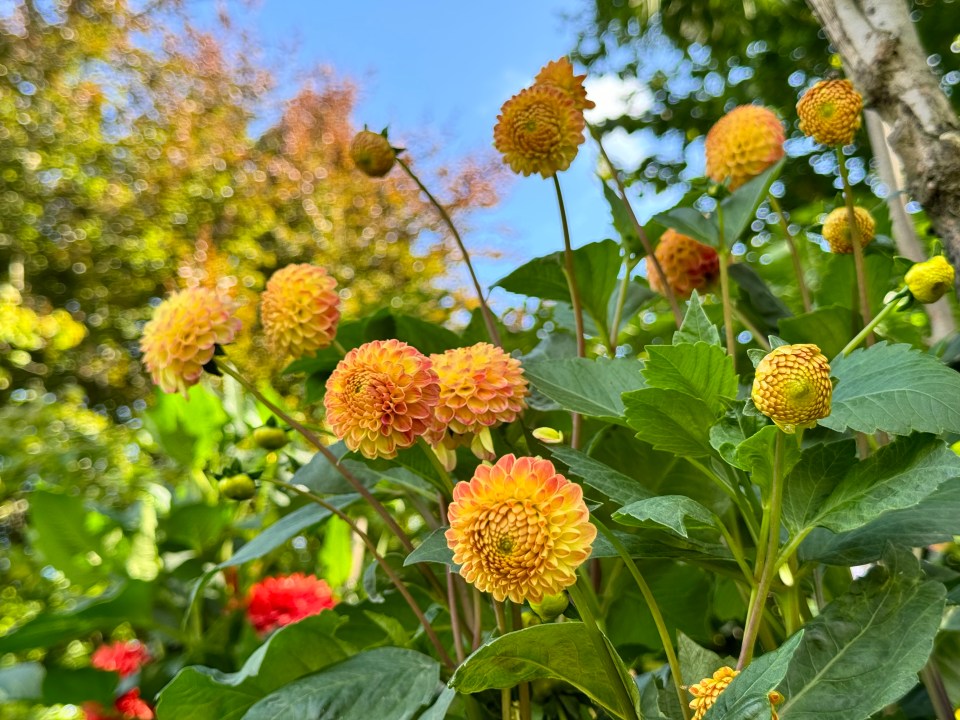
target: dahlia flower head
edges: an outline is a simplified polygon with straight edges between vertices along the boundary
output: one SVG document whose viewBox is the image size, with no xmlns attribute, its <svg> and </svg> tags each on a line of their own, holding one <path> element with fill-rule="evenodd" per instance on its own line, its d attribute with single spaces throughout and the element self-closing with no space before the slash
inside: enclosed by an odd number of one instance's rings
<svg viewBox="0 0 960 720">
<path fill-rule="evenodd" d="M 752 105 L 744 105 L 735 108 L 718 120 L 709 131 L 705 139 L 706 174 L 713 181 L 719 183 L 729 180 L 729 189 L 734 190 L 762 173 L 781 159 L 784 155 L 783 145 L 785 138 L 784 128 L 778 117 L 768 108 Z"/>
<path fill-rule="evenodd" d="M 440 423 L 435 414 L 440 394 L 439 381 L 430 359 L 408 344 L 392 339 L 383 341 L 372 341 L 352 350 L 340 361 L 327 381 L 324 402 L 327 422 L 336 436 L 343 441 L 351 451 L 357 451 L 371 459 L 396 457 L 397 450 L 412 446 L 420 436 L 439 431 Z"/>
<path fill-rule="evenodd" d="M 811 344 L 782 345 L 773 349 L 757 364 L 751 397 L 758 410 L 772 420 L 780 429 L 789 434 L 795 433 L 797 429 L 812 427 L 818 420 L 830 416 L 833 386 L 830 377 L 830 366 L 817 345 Z"/>
<path fill-rule="evenodd" d="M 464 442 L 471 442 L 471 448 L 478 457 L 489 460 L 494 458 L 489 432 L 489 428 L 514 421 L 526 407 L 527 384 L 520 361 L 490 343 L 482 342 L 469 347 L 451 349 L 442 354 L 432 354 L 430 359 L 439 379 L 439 400 L 436 410 L 436 418 L 443 424 L 430 433 L 428 440 L 434 446 L 442 444 L 451 449 Z M 487 439 L 479 437 L 485 432 Z"/>
<path fill-rule="evenodd" d="M 950 290 L 954 283 L 955 277 L 955 272 L 953 267 L 942 254 L 925 261 L 914 264 L 905 275 L 904 280 L 914 299 L 921 303 L 927 304 L 935 302 Z"/>
<path fill-rule="evenodd" d="M 568 58 L 563 57 L 558 60 L 550 62 L 540 70 L 535 79 L 535 84 L 555 87 L 565 93 L 573 102 L 576 110 L 581 111 L 595 108 L 595 103 L 588 99 L 584 83 L 586 75 L 575 75 L 573 67 Z"/>
<path fill-rule="evenodd" d="M 329 275 L 324 268 L 309 264 L 293 264 L 280 269 L 272 275 L 261 297 L 260 308 L 262 324 L 268 345 L 277 355 L 287 358 L 298 358 L 310 355 L 331 345 L 335 337 L 340 317 L 340 298 L 336 290 L 336 280 Z"/>
<path fill-rule="evenodd" d="M 230 300 L 222 297 L 211 289 L 196 287 L 174 293 L 157 307 L 152 318 L 144 327 L 140 345 L 144 362 L 155 384 L 167 393 L 178 392 L 188 398 L 188 389 L 199 381 L 205 365 L 213 359 L 216 345 L 231 344 L 241 327 L 241 321 L 233 316 L 237 306 Z"/>
<path fill-rule="evenodd" d="M 365 129 L 356 134 L 351 144 L 350 155 L 355 165 L 363 172 L 370 177 L 379 178 L 385 176 L 392 168 L 396 162 L 397 152 L 391 145 L 385 133 L 376 133 Z"/>
<path fill-rule="evenodd" d="M 116 642 L 99 646 L 91 656 L 91 666 L 97 669 L 110 672 L 117 672 L 122 679 L 134 674 L 151 659 L 149 652 L 138 640 L 126 642 Z"/>
<path fill-rule="evenodd" d="M 115 701 L 114 706 L 111 710 L 107 710 L 97 703 L 84 703 L 82 707 L 85 720 L 152 720 L 155 716 L 153 710 L 149 704 L 140 697 L 140 689 L 135 687 L 118 697 Z"/>
<path fill-rule="evenodd" d="M 301 573 L 295 573 L 285 576 L 269 577 L 253 585 L 248 593 L 246 612 L 249 620 L 258 633 L 266 633 L 335 607 L 336 603 L 331 588 L 325 581 L 314 576 Z"/>
<path fill-rule="evenodd" d="M 829 213 L 823 223 L 822 234 L 827 241 L 833 253 L 842 254 L 848 254 L 853 253 L 853 242 L 849 219 L 849 213 L 845 205 L 836 208 Z M 854 214 L 857 228 L 860 239 L 861 247 L 866 247 L 875 237 L 876 223 L 870 212 L 863 207 L 854 206 Z"/>
<path fill-rule="evenodd" d="M 703 290 L 712 285 L 719 277 L 719 256 L 715 249 L 671 228 L 664 231 L 654 252 L 670 287 L 678 298 L 684 299 L 689 298 L 694 289 Z M 659 273 L 653 263 L 648 263 L 647 276 L 651 289 L 665 296 L 665 290 Z"/>
<path fill-rule="evenodd" d="M 548 596 L 558 594 L 576 582 L 576 569 L 589 557 L 597 529 L 591 524 L 581 488 L 558 473 L 551 462 L 537 457 L 516 457 L 511 454 L 500 458 L 494 465 L 480 465 L 470 481 L 456 484 L 448 511 L 449 528 L 445 536 L 462 576 L 481 591 L 491 593 L 498 602 L 508 598 L 517 604 L 527 600 L 538 603 Z"/>
<path fill-rule="evenodd" d="M 861 125 L 862 97 L 854 88 L 850 80 L 840 79 L 820 81 L 813 86 L 801 97 L 796 107 L 799 120 L 799 129 L 806 135 L 813 138 L 816 142 L 829 146 L 843 146 L 851 144 Z"/>
</svg>

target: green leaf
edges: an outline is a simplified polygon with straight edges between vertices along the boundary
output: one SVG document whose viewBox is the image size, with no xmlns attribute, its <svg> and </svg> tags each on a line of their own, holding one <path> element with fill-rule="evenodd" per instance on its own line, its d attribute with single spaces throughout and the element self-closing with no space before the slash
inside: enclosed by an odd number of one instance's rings
<svg viewBox="0 0 960 720">
<path fill-rule="evenodd" d="M 419 318 L 407 315 L 394 314 L 395 330 L 390 336 L 412 345 L 426 355 L 442 353 L 449 349 L 459 347 L 461 343 L 459 336 L 455 333 L 439 324 L 428 322 Z"/>
<path fill-rule="evenodd" d="M 673 335 L 673 344 L 704 342 L 713 345 L 719 346 L 721 342 L 718 328 L 709 319 L 703 309 L 698 290 L 693 290 L 689 300 L 681 327 Z"/>
<path fill-rule="evenodd" d="M 678 391 L 658 388 L 647 388 L 623 394 L 627 424 L 636 431 L 638 438 L 651 444 L 654 448 L 687 457 L 702 457 L 710 455 L 712 450 L 709 439 L 710 428 L 714 423 L 715 415 L 705 402 Z"/>
<path fill-rule="evenodd" d="M 738 305 L 746 314 L 756 321 L 761 332 L 772 332 L 778 327 L 778 323 L 781 319 L 793 315 L 789 309 L 770 289 L 766 283 L 748 263 L 732 263 L 729 267 L 730 278 L 736 283 L 739 289 L 740 301 Z"/>
<path fill-rule="evenodd" d="M 431 658 L 411 650 L 389 647 L 366 651 L 318 673 L 301 678 L 277 690 L 252 706 L 243 720 L 370 720 L 374 718 L 389 718 L 393 720 L 409 720 L 417 715 L 420 709 L 434 701 L 440 682 L 440 665 Z"/>
<path fill-rule="evenodd" d="M 347 658 L 350 650 L 334 636 L 345 620 L 333 611 L 325 611 L 278 630 L 247 659 L 239 671 L 227 674 L 204 666 L 190 666 L 181 670 L 160 693 L 157 708 L 157 720 L 174 720 L 187 717 L 197 720 L 239 720 L 257 701 L 285 684 Z"/>
<path fill-rule="evenodd" d="M 71 669 L 59 667 L 48 667 L 42 685 L 42 703 L 46 705 L 63 704 L 72 704 L 79 705 L 86 701 L 93 701 L 109 708 L 113 703 L 119 677 L 115 672 L 105 672 L 91 668 Z"/>
<path fill-rule="evenodd" d="M 853 255 L 830 253 L 826 259 L 826 266 L 821 274 L 821 283 L 815 294 L 818 306 L 849 306 L 851 302 L 851 292 L 857 285 Z M 875 242 L 864 257 L 869 299 L 871 308 L 879 308 L 883 306 L 883 297 L 899 283 L 906 269 L 898 266 L 898 262 L 889 255 L 881 251 Z"/>
<path fill-rule="evenodd" d="M 37 662 L 24 662 L 0 669 L 0 703 L 5 703 L 20 700 L 40 701 L 42 694 L 42 685 L 45 674 L 44 666 Z"/>
<path fill-rule="evenodd" d="M 685 496 L 668 495 L 650 498 L 632 503 L 613 513 L 613 519 L 624 525 L 640 527 L 650 527 L 659 526 L 668 528 L 683 538 L 688 538 L 690 530 L 701 529 L 717 529 L 718 520 L 713 513 L 695 501 Z"/>
<path fill-rule="evenodd" d="M 621 393 L 643 387 L 644 381 L 640 372 L 642 365 L 636 361 L 619 359 L 604 359 L 566 358 L 564 359 L 528 361 L 524 363 L 525 376 L 536 389 L 559 404 L 563 409 L 616 422 L 623 422 L 624 406 Z"/>
<path fill-rule="evenodd" d="M 818 346 L 826 357 L 834 357 L 844 348 L 854 333 L 855 316 L 849 308 L 837 306 L 820 307 L 811 312 L 780 319 L 778 325 L 780 335 L 790 343 L 812 343 Z"/>
<path fill-rule="evenodd" d="M 620 331 L 636 314 L 643 305 L 657 296 L 641 278 L 633 277 L 627 285 L 625 301 L 622 309 L 620 327 L 614 328 L 613 324 L 616 307 L 617 297 L 619 289 L 611 296 L 607 319 L 610 336 L 615 339 L 619 336 Z"/>
<path fill-rule="evenodd" d="M 109 575 L 109 567 L 102 566 L 103 558 L 96 551 L 102 549 L 99 540 L 87 530 L 86 520 L 88 512 L 81 497 L 35 490 L 29 495 L 31 528 L 35 534 L 33 545 L 50 565 L 58 569 L 74 582 L 80 585 L 92 585 Z M 90 561 L 95 553 L 101 559 L 95 564 Z"/>
<path fill-rule="evenodd" d="M 960 374 L 946 366 L 936 358 L 904 344 L 891 345 L 881 342 L 869 348 L 856 350 L 849 355 L 832 360 L 832 375 L 837 378 L 830 416 L 819 421 L 824 426 L 839 431 L 847 429 L 870 434 L 880 431 L 898 435 L 906 435 L 914 431 L 940 434 L 945 432 L 960 433 Z"/>
<path fill-rule="evenodd" d="M 711 677 L 714 672 L 725 665 L 734 666 L 736 661 L 728 662 L 715 652 L 702 647 L 684 633 L 679 632 L 677 639 L 677 652 L 683 676 L 684 683 L 688 686 L 693 684 L 704 678 Z"/>
<path fill-rule="evenodd" d="M 901 697 L 917 684 L 917 674 L 929 658 L 940 623 L 945 601 L 945 589 L 940 583 L 924 580 L 918 564 L 910 553 L 892 550 L 885 554 L 884 566 L 873 569 L 867 577 L 854 583 L 851 591 L 832 602 L 823 613 L 805 625 L 803 640 L 780 690 L 787 698 L 779 713 L 783 720 L 849 720 L 868 717 Z"/>
<path fill-rule="evenodd" d="M 774 473 L 776 442 L 781 432 L 776 426 L 768 425 L 738 445 L 736 452 L 736 466 L 750 474 L 752 482 L 764 488 L 769 487 Z M 801 455 L 795 440 L 795 436 L 785 436 L 783 440 L 783 454 L 781 472 L 787 475 L 798 461 Z"/>
<path fill-rule="evenodd" d="M 723 217 L 723 230 L 725 243 L 729 247 L 736 243 L 747 227 L 755 218 L 757 209 L 767 197 L 770 187 L 780 174 L 786 162 L 784 158 L 740 187 L 721 201 L 721 205 Z"/>
<path fill-rule="evenodd" d="M 469 694 L 491 689 L 511 688 L 519 682 L 548 678 L 564 681 L 575 687 L 616 717 L 621 717 L 620 704 L 603 669 L 603 664 L 583 622 L 567 622 L 534 626 L 496 638 L 482 646 L 465 660 L 456 671 L 449 684 L 460 693 Z M 631 682 L 631 687 L 634 703 L 639 704 L 639 694 Z M 619 671 L 626 673 L 621 661 Z"/>
<path fill-rule="evenodd" d="M 559 445 L 551 448 L 551 456 L 568 466 L 570 473 L 582 479 L 584 484 L 599 491 L 611 500 L 620 505 L 625 505 L 635 501 L 650 497 L 651 493 L 637 481 L 590 457 L 583 453 L 568 446 Z"/>
<path fill-rule="evenodd" d="M 791 472 L 786 476 L 782 509 L 783 522 L 792 535 L 796 535 L 813 524 L 826 500 L 843 479 L 857 464 L 856 443 L 851 439 L 835 442 L 815 445 L 803 451 L 799 460 Z"/>
<path fill-rule="evenodd" d="M 623 242 L 637 254 L 643 254 L 643 248 L 632 220 L 621 197 L 605 182 L 601 180 L 605 199 L 610 209 L 614 228 L 620 236 Z"/>
<path fill-rule="evenodd" d="M 653 220 L 668 228 L 673 228 L 678 232 L 692 237 L 699 241 L 715 248 L 719 247 L 719 230 L 716 220 L 716 216 L 705 217 L 701 212 L 691 207 L 678 207 L 667 212 L 654 216 Z"/>
<path fill-rule="evenodd" d="M 449 548 L 445 536 L 446 526 L 432 531 L 406 558 L 403 564 L 406 566 L 421 562 L 431 562 L 444 564 L 454 567 L 453 560 L 453 551 Z"/>
<path fill-rule="evenodd" d="M 771 716 L 768 693 L 776 689 L 786 674 L 802 640 L 808 631 L 804 629 L 789 638 L 776 650 L 768 653 L 752 661 L 729 685 L 719 696 L 714 704 L 705 715 L 704 720 L 721 720 L 725 718 L 740 720 L 769 720 Z"/>
<path fill-rule="evenodd" d="M 675 390 L 703 401 L 714 416 L 720 415 L 726 406 L 737 397 L 738 381 L 733 366 L 733 360 L 722 347 L 702 342 L 691 344 L 687 343 L 676 345 L 650 345 L 645 348 L 649 358 L 642 371 L 648 387 Z"/>
</svg>

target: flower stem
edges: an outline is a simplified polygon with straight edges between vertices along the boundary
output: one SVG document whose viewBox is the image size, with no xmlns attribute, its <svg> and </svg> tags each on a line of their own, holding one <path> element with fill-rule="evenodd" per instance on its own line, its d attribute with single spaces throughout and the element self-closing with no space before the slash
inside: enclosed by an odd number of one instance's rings
<svg viewBox="0 0 960 720">
<path fill-rule="evenodd" d="M 741 651 L 737 666 L 738 670 L 742 669 L 752 661 L 755 645 L 767 598 L 777 567 L 782 503 L 784 487 L 783 468 L 785 433 L 778 431 L 775 442 L 774 467 L 768 505 L 764 510 L 763 525 L 761 532 L 761 542 L 766 539 L 766 548 L 759 547 L 756 572 L 758 580 L 757 588 L 751 595 L 751 602 L 748 612 Z"/>
<path fill-rule="evenodd" d="M 554 172 L 553 177 L 559 208 L 564 240 L 564 250 L 565 270 L 574 316 L 578 357 L 585 357 L 585 340 L 582 308 L 580 295 L 575 274 L 574 259 L 565 207 L 558 177 Z M 582 418 L 579 413 L 571 413 L 572 423 L 571 445 L 574 449 L 578 449 L 580 445 Z"/>
<path fill-rule="evenodd" d="M 868 283 L 865 266 L 864 251 L 861 232 L 857 223 L 853 196 L 843 154 L 842 149 L 839 145 L 836 152 L 839 173 L 843 187 L 851 243 L 853 252 L 859 299 L 860 312 L 864 326 L 869 326 L 871 319 L 871 311 L 869 303 Z M 868 332 L 866 343 L 868 345 L 873 343 Z"/>
<path fill-rule="evenodd" d="M 459 233 L 448 212 L 429 190 L 411 168 L 401 157 L 397 157 L 397 162 L 422 191 L 437 210 L 443 220 L 450 230 L 460 250 L 472 282 L 480 304 L 481 313 L 489 336 L 492 342 L 498 346 L 502 345 L 494 317 L 486 301 L 478 279 L 475 272 L 468 252 Z"/>
<path fill-rule="evenodd" d="M 506 618 L 505 606 L 508 601 L 500 602 L 494 599 L 493 604 L 498 630 L 501 637 L 508 633 Z M 511 688 L 501 688 L 501 716 L 502 720 L 512 720 L 512 709 Z"/>
<path fill-rule="evenodd" d="M 754 339 L 764 350 L 769 351 L 771 347 L 768 341 L 759 330 L 743 313 L 734 303 L 732 310 L 733 313 L 739 322 L 743 325 L 746 330 L 750 332 Z"/>
<path fill-rule="evenodd" d="M 689 710 L 679 661 L 674 646 L 673 641 L 655 597 L 636 564 L 624 545 L 614 533 L 595 517 L 591 517 L 592 522 L 611 544 L 623 561 L 638 587 L 649 609 L 664 648 L 679 701 L 685 718 L 689 719 Z"/>
<path fill-rule="evenodd" d="M 624 247 L 624 274 L 619 287 L 613 318 L 608 339 L 608 350 L 611 357 L 615 357 L 618 344 L 619 331 L 628 291 L 631 273 L 636 264 L 630 258 L 630 252 L 628 248 Z"/>
<path fill-rule="evenodd" d="M 898 294 L 882 308 L 880 312 L 844 347 L 839 356 L 847 356 L 862 343 L 881 321 L 897 307 L 902 299 L 902 295 Z"/>
<path fill-rule="evenodd" d="M 785 240 L 791 255 L 794 270 L 797 280 L 803 307 L 805 312 L 810 312 L 812 308 L 809 290 L 804 279 L 804 274 L 798 248 L 794 236 L 790 231 L 789 226 L 783 211 L 776 197 L 772 194 L 768 194 L 768 200 L 771 206 L 778 216 L 781 228 L 784 234 Z"/>
<path fill-rule="evenodd" d="M 717 210 L 719 230 L 719 249 L 718 247 L 721 291 L 727 353 L 732 357 L 734 372 L 736 372 L 736 353 L 735 336 L 733 324 L 733 306 L 730 294 L 730 284 L 728 268 L 728 253 L 724 236 L 724 229 L 722 207 L 722 203 L 717 203 Z"/>
<path fill-rule="evenodd" d="M 454 484 L 449 474 L 427 441 L 421 436 L 417 441 L 430 461 L 432 466 L 443 481 L 448 493 L 452 493 Z"/>
<path fill-rule="evenodd" d="M 531 720 L 532 716 L 531 697 L 531 689 L 529 681 L 524 681 L 518 684 L 519 714 L 520 720 Z M 511 603 L 513 629 L 518 630 L 522 629 L 523 625 L 521 606 L 515 603 Z"/>
<path fill-rule="evenodd" d="M 615 652 L 602 633 L 585 597 L 578 585 L 575 584 L 567 588 L 576 608 L 583 620 L 584 626 L 593 644 L 615 693 L 621 706 L 621 717 L 625 720 L 640 720 L 624 678 L 619 670 L 613 653 Z"/>
</svg>

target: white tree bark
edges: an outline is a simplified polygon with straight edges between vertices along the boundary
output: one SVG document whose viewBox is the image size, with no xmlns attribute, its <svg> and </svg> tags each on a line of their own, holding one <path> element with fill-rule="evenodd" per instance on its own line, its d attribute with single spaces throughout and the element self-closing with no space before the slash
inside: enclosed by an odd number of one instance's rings
<svg viewBox="0 0 960 720">
<path fill-rule="evenodd" d="M 944 245 L 954 267 L 960 266 L 960 121 L 926 62 L 927 54 L 920 43 L 905 0 L 807 0 L 843 60 L 849 78 L 864 97 L 866 106 L 875 110 L 892 129 L 887 140 L 902 161 L 910 196 L 922 205 Z"/>
</svg>

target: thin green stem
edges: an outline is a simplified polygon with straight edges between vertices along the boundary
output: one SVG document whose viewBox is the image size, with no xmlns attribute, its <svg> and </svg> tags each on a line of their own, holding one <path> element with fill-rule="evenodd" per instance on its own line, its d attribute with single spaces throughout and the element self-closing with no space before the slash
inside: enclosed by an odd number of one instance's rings
<svg viewBox="0 0 960 720">
<path fill-rule="evenodd" d="M 847 356 L 863 342 L 872 332 L 900 303 L 902 296 L 899 294 L 885 305 L 881 310 L 841 351 L 840 356 Z"/>
<path fill-rule="evenodd" d="M 558 177 L 555 172 L 553 177 L 561 219 L 564 243 L 564 252 L 565 270 L 574 316 L 578 357 L 585 357 L 585 338 L 581 300 L 576 278 L 573 253 L 565 206 Z M 577 413 L 572 413 L 572 423 L 571 446 L 575 449 L 579 449 L 581 431 L 582 417 Z"/>
<path fill-rule="evenodd" d="M 506 635 L 508 631 L 507 627 L 506 618 L 505 605 L 507 601 L 502 602 L 494 600 L 493 605 L 498 629 L 501 636 Z M 502 720 L 512 720 L 512 709 L 511 688 L 501 688 L 501 714 Z"/>
<path fill-rule="evenodd" d="M 342 356 L 346 356 L 347 352 L 348 352 L 338 340 L 334 339 L 332 342 L 332 347 Z"/>
<path fill-rule="evenodd" d="M 579 586 L 575 584 L 567 588 L 575 605 L 583 620 L 584 626 L 593 644 L 607 675 L 612 688 L 621 706 L 621 717 L 625 720 L 640 720 L 639 716 L 626 683 L 627 679 L 623 677 L 616 663 L 613 648 L 609 645 L 600 628 L 596 618 Z"/>
<path fill-rule="evenodd" d="M 775 570 L 777 570 L 789 560 L 809 534 L 813 528 L 811 527 L 803 530 L 791 537 L 787 544 L 781 549 L 776 559 Z"/>
<path fill-rule="evenodd" d="M 624 275 L 620 283 L 614 313 L 613 319 L 610 330 L 610 336 L 608 339 L 608 350 L 611 357 L 615 357 L 618 344 L 619 330 L 627 296 L 627 292 L 630 284 L 630 275 L 636 263 L 630 261 L 629 249 L 624 247 Z"/>
<path fill-rule="evenodd" d="M 460 234 L 447 211 L 402 158 L 398 157 L 397 162 L 428 198 L 450 230 L 460 250 L 472 282 L 480 304 L 481 312 L 489 337 L 494 344 L 500 346 L 502 345 L 494 317 L 487 303 L 467 250 Z"/>
<path fill-rule="evenodd" d="M 859 298 L 860 312 L 864 326 L 869 326 L 871 319 L 871 309 L 869 303 L 868 281 L 866 274 L 862 236 L 856 218 L 854 201 L 844 157 L 841 146 L 836 146 L 836 154 L 839 173 L 843 187 L 851 244 L 853 251 Z M 867 345 L 872 344 L 868 332 Z"/>
<path fill-rule="evenodd" d="M 732 357 L 734 370 L 736 373 L 736 353 L 735 336 L 733 322 L 733 305 L 730 295 L 730 285 L 728 265 L 728 252 L 724 235 L 724 228 L 722 208 L 722 204 L 718 202 L 717 209 L 719 232 L 719 246 L 718 250 L 719 258 L 721 293 L 727 353 Z"/>
<path fill-rule="evenodd" d="M 932 656 L 920 672 L 920 678 L 924 685 L 935 711 L 937 720 L 951 720 L 955 717 L 952 704 L 949 697 L 941 674 Z"/>
<path fill-rule="evenodd" d="M 783 465 L 785 434 L 778 430 L 775 447 L 774 468 L 768 505 L 764 510 L 764 524 L 767 530 L 767 541 L 762 564 L 759 557 L 757 563 L 759 578 L 758 586 L 753 594 L 747 617 L 740 655 L 736 669 L 742 669 L 752 661 L 756 640 L 770 588 L 776 571 L 782 503 L 784 486 Z"/>
<path fill-rule="evenodd" d="M 636 564 L 624 545 L 614 533 L 595 517 L 591 520 L 598 529 L 612 545 L 625 564 L 638 587 L 647 605 L 653 619 L 665 651 L 678 698 L 685 718 L 689 719 L 689 710 L 679 661 L 675 649 L 673 641 L 655 597 Z"/>
<path fill-rule="evenodd" d="M 722 521 L 718 519 L 717 524 L 735 560 L 743 573 L 744 577 L 751 586 L 754 584 L 753 574 L 748 565 L 740 545 L 734 538 L 728 529 Z"/>
<path fill-rule="evenodd" d="M 756 543 L 758 530 L 755 516 L 747 498 L 740 492 L 738 487 L 733 487 L 721 478 L 702 463 L 692 458 L 686 458 L 687 462 L 700 471 L 713 482 L 723 492 L 731 499 L 743 517 L 752 538 Z"/>
<path fill-rule="evenodd" d="M 531 720 L 532 715 L 531 698 L 531 689 L 529 681 L 523 681 L 518 684 L 519 714 L 520 720 Z M 521 606 L 515 603 L 511 603 L 513 630 L 520 630 L 523 626 Z"/>
<path fill-rule="evenodd" d="M 422 450 L 426 454 L 430 461 L 432 466 L 443 481 L 447 492 L 452 493 L 454 484 L 448 472 L 427 441 L 421 435 L 417 441 L 421 446 Z"/>
<path fill-rule="evenodd" d="M 812 305 L 809 290 L 806 284 L 800 256 L 796 241 L 790 230 L 786 218 L 777 198 L 773 194 L 768 194 L 768 199 L 772 208 L 778 215 L 781 228 L 784 234 L 785 240 L 791 255 L 793 266 L 801 296 L 804 312 L 812 311 Z"/>
<path fill-rule="evenodd" d="M 771 347 L 767 339 L 759 330 L 743 313 L 735 303 L 732 309 L 733 313 L 739 322 L 750 332 L 754 339 L 764 350 L 769 351 Z"/>
</svg>

